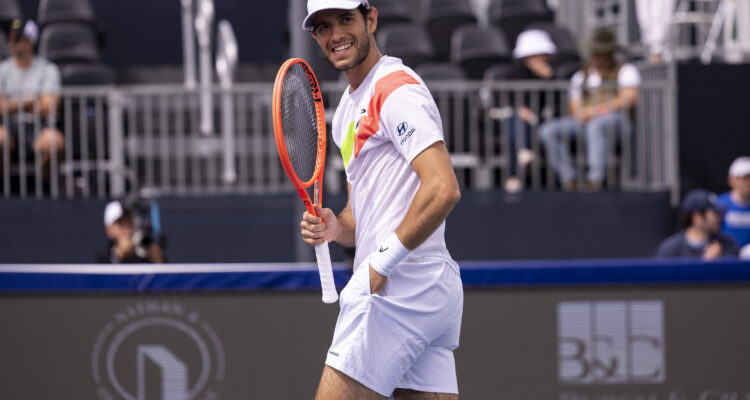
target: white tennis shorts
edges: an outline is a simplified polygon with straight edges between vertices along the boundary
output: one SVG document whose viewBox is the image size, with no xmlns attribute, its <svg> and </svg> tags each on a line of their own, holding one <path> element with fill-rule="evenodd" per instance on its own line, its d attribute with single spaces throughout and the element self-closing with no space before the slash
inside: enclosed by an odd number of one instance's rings
<svg viewBox="0 0 750 400">
<path fill-rule="evenodd" d="M 331 345 L 326 360 L 327 365 L 347 375 L 383 396 L 390 397 L 394 389 L 401 388 L 426 392 L 447 393 L 458 393 L 455 365 L 453 351 L 458 345 L 463 306 L 463 290 L 457 264 L 443 260 L 416 262 L 408 256 L 393 272 L 380 294 L 371 295 L 369 281 L 369 259 L 358 267 L 349 282 L 340 294 L 340 311 Z"/>
</svg>

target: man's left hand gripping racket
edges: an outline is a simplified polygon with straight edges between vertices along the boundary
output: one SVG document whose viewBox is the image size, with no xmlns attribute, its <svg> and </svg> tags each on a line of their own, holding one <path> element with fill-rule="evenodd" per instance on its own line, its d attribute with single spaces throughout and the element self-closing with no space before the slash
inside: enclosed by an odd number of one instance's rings
<svg viewBox="0 0 750 400">
<path fill-rule="evenodd" d="M 275 79 L 273 95 L 273 122 L 276 144 L 281 162 L 286 173 L 300 195 L 308 213 L 316 215 L 308 190 L 312 186 L 315 205 L 321 206 L 322 196 L 322 182 L 325 162 L 326 142 L 326 129 L 323 102 L 318 82 L 310 66 L 302 59 L 294 58 L 288 60 L 281 66 Z M 334 281 L 328 245 L 324 243 L 315 246 L 316 255 L 323 294 L 322 298 L 324 303 L 335 303 L 338 299 Z"/>
</svg>

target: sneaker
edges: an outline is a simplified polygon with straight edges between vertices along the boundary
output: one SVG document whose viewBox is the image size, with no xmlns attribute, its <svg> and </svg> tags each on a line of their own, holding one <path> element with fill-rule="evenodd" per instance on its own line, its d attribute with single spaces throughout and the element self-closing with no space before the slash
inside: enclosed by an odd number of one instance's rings
<svg viewBox="0 0 750 400">
<path fill-rule="evenodd" d="M 520 179 L 516 177 L 511 177 L 506 180 L 504 187 L 506 192 L 511 193 L 517 193 L 521 191 L 522 189 L 522 185 Z"/>
</svg>

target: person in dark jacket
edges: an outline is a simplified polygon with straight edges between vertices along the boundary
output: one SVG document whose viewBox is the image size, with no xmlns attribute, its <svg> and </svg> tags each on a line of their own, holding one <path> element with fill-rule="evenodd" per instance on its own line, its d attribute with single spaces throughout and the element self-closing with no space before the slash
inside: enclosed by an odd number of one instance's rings
<svg viewBox="0 0 750 400">
<path fill-rule="evenodd" d="M 687 227 L 662 241 L 656 253 L 656 257 L 699 257 L 706 261 L 712 260 L 721 257 L 737 257 L 739 249 L 735 240 L 720 231 L 722 219 L 725 209 L 717 203 L 717 196 L 705 190 L 697 189 L 688 193 L 683 201 L 681 208 L 681 222 Z"/>
</svg>

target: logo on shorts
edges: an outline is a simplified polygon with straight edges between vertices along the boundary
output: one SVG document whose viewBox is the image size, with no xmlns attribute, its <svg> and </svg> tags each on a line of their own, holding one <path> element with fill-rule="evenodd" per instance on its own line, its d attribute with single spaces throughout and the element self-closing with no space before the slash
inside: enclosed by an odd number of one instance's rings
<svg viewBox="0 0 750 400">
<path fill-rule="evenodd" d="M 665 368 L 664 309 L 662 300 L 629 300 L 625 301 L 564 301 L 557 304 L 558 341 L 558 372 L 560 382 L 566 384 L 656 384 L 665 382 Z"/>
<path fill-rule="evenodd" d="M 408 123 L 404 122 L 401 122 L 397 127 L 398 136 L 402 136 L 405 132 L 406 133 L 409 126 Z"/>
<path fill-rule="evenodd" d="M 387 251 L 388 249 L 388 247 L 380 247 L 379 252 L 382 252 L 380 253 Z"/>
<path fill-rule="evenodd" d="M 109 400 L 176 399 L 193 400 L 218 399 L 225 374 L 225 358 L 222 344 L 213 328 L 195 311 L 187 309 L 179 303 L 163 301 L 148 301 L 129 306 L 114 313 L 111 320 L 107 322 L 97 337 L 91 356 L 93 376 L 97 389 L 98 398 Z"/>
</svg>

